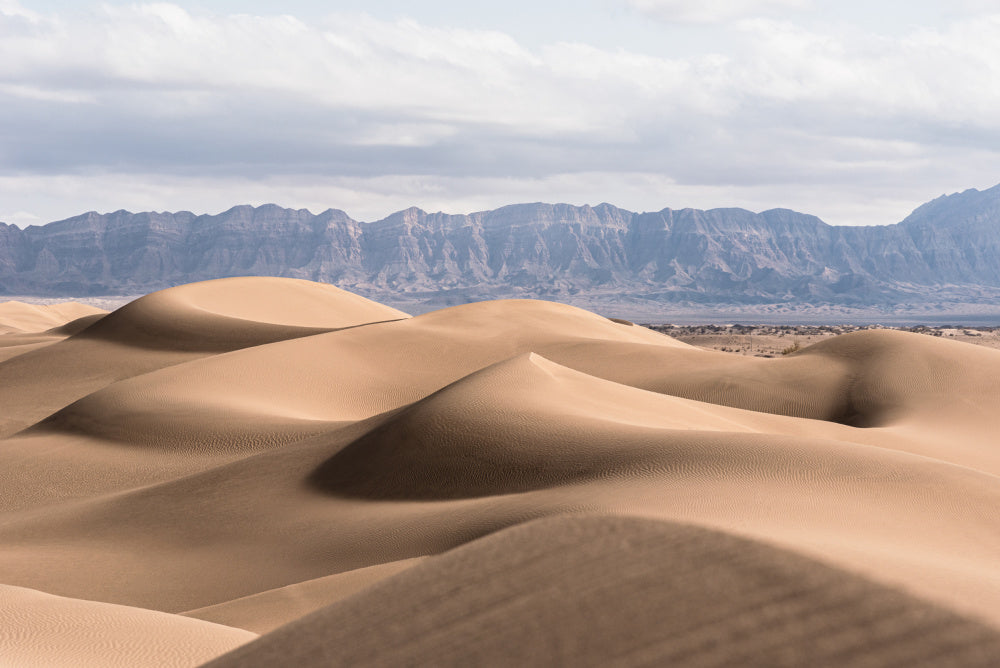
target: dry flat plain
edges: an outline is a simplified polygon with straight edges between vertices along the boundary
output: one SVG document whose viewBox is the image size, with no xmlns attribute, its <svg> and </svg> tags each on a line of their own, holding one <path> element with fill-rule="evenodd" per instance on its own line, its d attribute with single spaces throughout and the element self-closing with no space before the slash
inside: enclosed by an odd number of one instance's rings
<svg viewBox="0 0 1000 668">
<path fill-rule="evenodd" d="M 680 341 L 711 350 L 763 357 L 773 357 L 790 354 L 810 345 L 841 334 L 872 330 L 890 330 L 924 334 L 996 349 L 1000 349 L 1000 327 L 925 326 L 897 327 L 878 325 L 841 325 L 827 326 L 805 325 L 735 325 L 644 325 L 654 330 L 668 335 Z"/>
<path fill-rule="evenodd" d="M 0 307 L 0 666 L 44 666 L 611 665 L 1000 666 L 1000 351 L 938 335 L 865 329 L 800 342 L 799 350 L 770 358 L 695 347 L 667 335 L 560 304 L 536 301 L 480 302 L 413 317 L 326 285 L 288 279 L 238 278 L 187 285 L 143 297 L 110 314 L 79 305 Z"/>
</svg>

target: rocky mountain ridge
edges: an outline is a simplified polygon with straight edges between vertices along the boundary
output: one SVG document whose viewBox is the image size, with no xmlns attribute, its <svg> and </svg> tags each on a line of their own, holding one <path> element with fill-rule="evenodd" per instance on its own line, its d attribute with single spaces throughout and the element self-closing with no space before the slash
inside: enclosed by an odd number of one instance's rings
<svg viewBox="0 0 1000 668">
<path fill-rule="evenodd" d="M 108 214 L 89 213 L 45 225 L 23 229 L 0 223 L 0 294 L 68 296 L 137 294 L 192 281 L 236 275 L 276 275 L 322 281 L 390 302 L 429 301 L 448 303 L 512 296 L 576 301 L 613 296 L 657 302 L 703 304 L 817 303 L 866 306 L 935 299 L 980 300 L 1000 295 L 1000 186 L 943 196 L 920 207 L 899 224 L 868 227 L 831 227 L 816 217 L 784 209 L 754 213 L 741 209 L 681 210 L 635 213 L 609 205 L 521 204 L 465 215 L 430 213 L 412 207 L 371 223 L 358 222 L 336 208 L 317 214 L 270 205 L 236 207 L 216 215 L 119 211 Z"/>
</svg>

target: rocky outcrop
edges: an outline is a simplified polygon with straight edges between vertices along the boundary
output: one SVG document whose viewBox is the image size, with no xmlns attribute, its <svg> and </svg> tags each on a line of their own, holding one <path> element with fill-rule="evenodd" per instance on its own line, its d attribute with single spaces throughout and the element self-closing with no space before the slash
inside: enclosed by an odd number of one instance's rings
<svg viewBox="0 0 1000 668">
<path fill-rule="evenodd" d="M 1000 288 L 1000 188 L 973 190 L 929 201 L 900 224 L 872 227 L 834 227 L 815 217 L 783 209 L 754 213 L 741 209 L 681 210 L 635 213 L 606 204 L 579 207 L 562 204 L 519 204 L 467 215 L 430 214 L 412 207 L 371 224 L 354 221 L 342 211 L 331 209 L 316 215 L 273 205 L 236 207 L 215 216 L 181 213 L 93 213 L 23 230 L 0 223 L 0 290 L 9 294 L 76 296 L 92 294 L 136 294 L 192 281 L 239 275 L 276 275 L 327 282 L 368 295 L 389 295 L 532 296 L 548 298 L 615 292 L 668 301 L 747 303 L 799 301 L 868 305 L 953 293 L 977 294 L 980 287 Z"/>
</svg>

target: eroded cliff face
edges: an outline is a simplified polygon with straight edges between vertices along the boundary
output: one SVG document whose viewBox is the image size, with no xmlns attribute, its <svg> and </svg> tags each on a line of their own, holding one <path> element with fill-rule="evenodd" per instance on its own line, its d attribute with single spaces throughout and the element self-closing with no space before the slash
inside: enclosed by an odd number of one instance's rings
<svg viewBox="0 0 1000 668">
<path fill-rule="evenodd" d="M 32 255 L 25 233 L 16 226 L 0 223 L 0 292 L 5 289 L 3 281 L 7 276 L 17 276 L 31 259 Z"/>
<path fill-rule="evenodd" d="M 875 227 L 832 227 L 813 216 L 780 209 L 757 214 L 741 209 L 681 210 L 635 213 L 608 205 L 522 204 L 466 215 L 429 214 L 413 207 L 373 223 L 361 223 L 334 209 L 317 214 L 274 206 L 239 206 L 217 215 L 183 213 L 94 213 L 24 230 L 0 224 L 0 285 L 5 293 L 49 295 L 136 294 L 191 281 L 238 275 L 276 275 L 323 281 L 368 294 L 419 294 L 450 293 L 496 297 L 513 295 L 551 298 L 613 291 L 670 301 L 748 303 L 801 300 L 858 305 L 888 303 L 904 294 L 909 299 L 939 295 L 941 289 L 974 294 L 980 287 L 1000 288 L 1000 186 L 982 192 L 973 190 L 940 198 L 921 207 L 900 224 Z"/>
</svg>

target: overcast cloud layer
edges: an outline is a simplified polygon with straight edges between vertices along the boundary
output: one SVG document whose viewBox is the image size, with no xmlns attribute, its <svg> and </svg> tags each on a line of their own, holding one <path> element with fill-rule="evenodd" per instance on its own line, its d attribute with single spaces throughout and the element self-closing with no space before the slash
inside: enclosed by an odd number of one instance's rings
<svg viewBox="0 0 1000 668">
<path fill-rule="evenodd" d="M 992 2 L 883 4 L 881 14 L 864 5 L 801 0 L 602 0 L 573 4 L 512 2 L 506 19 L 467 8 L 451 17 L 442 2 L 422 3 L 422 9 L 392 2 L 360 14 L 355 3 L 289 3 L 280 16 L 251 2 L 237 15 L 231 3 L 34 3 L 0 0 L 0 220 L 22 224 L 41 223 L 94 209 L 219 211 L 239 203 L 344 209 L 357 219 L 373 220 L 405 206 L 462 213 L 522 201 L 610 202 L 634 210 L 692 207 L 796 208 L 836 224 L 896 223 L 915 206 L 940 193 L 1000 183 L 1000 4 Z"/>
</svg>

